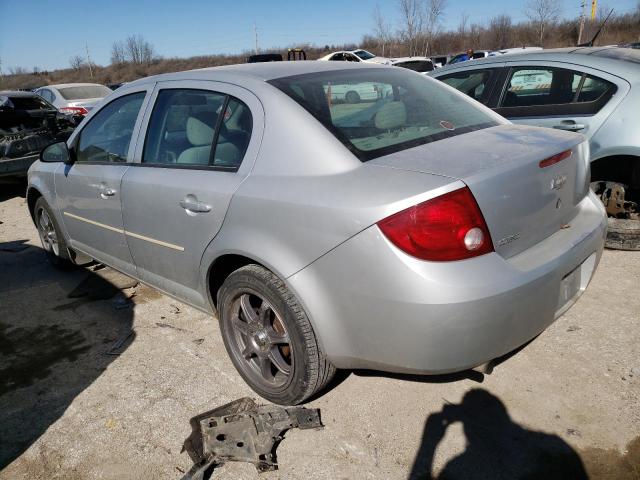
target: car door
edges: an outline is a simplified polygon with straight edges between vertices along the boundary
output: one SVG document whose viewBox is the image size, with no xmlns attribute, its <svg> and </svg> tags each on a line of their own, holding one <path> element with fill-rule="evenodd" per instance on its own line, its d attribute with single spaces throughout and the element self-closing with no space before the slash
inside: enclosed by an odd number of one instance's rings
<svg viewBox="0 0 640 480">
<path fill-rule="evenodd" d="M 131 140 L 141 120 L 140 113 L 147 93 L 146 89 L 122 94 L 91 116 L 69 140 L 70 150 L 75 161 L 58 169 L 54 177 L 57 202 L 71 246 L 125 273 L 134 274 L 135 268 L 124 235 L 121 207 L 120 182 L 128 167 L 127 163 L 133 153 Z"/>
<path fill-rule="evenodd" d="M 233 194 L 250 170 L 257 153 L 262 132 L 263 114 L 259 100 L 245 89 L 228 84 L 208 81 L 168 81 L 159 83 L 153 95 L 153 108 L 147 108 L 142 135 L 137 143 L 135 165 L 128 169 L 122 181 L 123 218 L 126 238 L 140 277 L 143 281 L 197 306 L 204 306 L 206 301 L 200 283 L 200 262 L 206 247 L 220 229 Z"/>
<path fill-rule="evenodd" d="M 520 62 L 511 64 L 495 111 L 513 122 L 578 132 L 585 134 L 589 137 L 595 132 L 628 90 L 628 84 L 621 79 L 605 72 L 585 68 L 577 65 L 552 62 L 533 62 L 527 63 Z"/>
</svg>

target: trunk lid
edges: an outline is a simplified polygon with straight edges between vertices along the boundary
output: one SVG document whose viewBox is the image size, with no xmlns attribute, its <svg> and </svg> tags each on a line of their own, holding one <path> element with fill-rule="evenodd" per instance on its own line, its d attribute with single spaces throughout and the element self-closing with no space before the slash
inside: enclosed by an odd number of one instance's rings
<svg viewBox="0 0 640 480">
<path fill-rule="evenodd" d="M 453 137 L 371 160 L 368 164 L 405 170 L 446 176 L 461 180 L 470 188 L 486 220 L 496 252 L 506 258 L 513 256 L 538 243 L 559 230 L 575 216 L 580 202 L 588 192 L 589 171 L 588 146 L 582 135 L 557 130 L 507 124 Z M 541 168 L 540 161 L 571 149 L 571 156 L 551 165 Z"/>
</svg>

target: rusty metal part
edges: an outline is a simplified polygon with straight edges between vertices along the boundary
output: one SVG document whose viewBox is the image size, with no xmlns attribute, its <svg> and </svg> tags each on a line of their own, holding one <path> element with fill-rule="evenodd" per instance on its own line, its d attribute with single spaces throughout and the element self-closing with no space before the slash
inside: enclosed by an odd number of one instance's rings
<svg viewBox="0 0 640 480">
<path fill-rule="evenodd" d="M 608 215 L 615 218 L 630 219 L 640 219 L 640 210 L 637 203 L 626 199 L 626 192 L 627 186 L 621 183 L 605 181 L 591 182 L 591 188 L 600 198 L 604 205 Z"/>
<path fill-rule="evenodd" d="M 278 466 L 277 462 L 276 449 L 286 431 L 292 428 L 309 429 L 322 428 L 319 409 L 308 409 L 304 407 L 293 407 L 289 408 L 272 405 L 259 406 L 251 398 L 245 397 L 218 408 L 193 417 L 190 421 L 193 433 L 185 440 L 183 448 L 195 463 L 182 480 L 204 480 L 212 470 L 228 461 L 235 461 L 253 463 L 259 472 L 277 470 Z"/>
</svg>

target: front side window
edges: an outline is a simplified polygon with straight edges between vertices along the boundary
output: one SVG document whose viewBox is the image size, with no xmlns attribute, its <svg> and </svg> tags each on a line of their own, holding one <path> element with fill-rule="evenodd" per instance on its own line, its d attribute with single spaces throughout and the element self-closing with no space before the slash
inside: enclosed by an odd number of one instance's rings
<svg viewBox="0 0 640 480">
<path fill-rule="evenodd" d="M 149 164 L 184 166 L 211 166 L 229 169 L 238 169 L 249 142 L 252 128 L 252 118 L 248 107 L 240 101 L 221 93 L 202 90 L 184 89 L 164 89 L 159 92 L 150 120 L 145 142 L 142 162 Z"/>
<path fill-rule="evenodd" d="M 76 161 L 81 162 L 112 162 L 119 163 L 126 162 L 128 150 L 136 120 L 145 96 L 145 92 L 139 92 L 118 98 L 105 106 L 93 117 L 80 133 L 77 144 Z"/>
<path fill-rule="evenodd" d="M 431 80 L 402 69 L 366 69 L 334 71 L 300 75 L 271 80 L 272 84 L 288 95 L 307 110 L 363 161 L 405 149 L 498 124 L 495 119 L 463 98 Z"/>
<path fill-rule="evenodd" d="M 472 98 L 483 103 L 487 103 L 491 90 L 490 86 L 495 77 L 496 69 L 483 69 L 479 70 L 473 69 L 454 73 L 437 78 L 447 84 L 466 94 Z"/>
</svg>

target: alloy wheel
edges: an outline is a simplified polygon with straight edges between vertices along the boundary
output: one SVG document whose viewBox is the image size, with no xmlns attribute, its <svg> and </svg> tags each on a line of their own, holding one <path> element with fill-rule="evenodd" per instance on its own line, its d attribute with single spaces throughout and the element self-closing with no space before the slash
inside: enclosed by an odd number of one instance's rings
<svg viewBox="0 0 640 480">
<path fill-rule="evenodd" d="M 245 372 L 251 376 L 255 381 L 271 388 L 278 388 L 286 386 L 289 382 L 293 371 L 293 349 L 290 344 L 290 338 L 284 322 L 271 304 L 259 295 L 253 292 L 240 294 L 235 300 L 232 307 L 231 318 L 233 349 L 236 356 L 245 366 Z"/>
<path fill-rule="evenodd" d="M 39 235 L 44 249 L 49 252 L 59 256 L 59 244 L 55 228 L 51 219 L 48 213 L 44 208 L 40 208 L 37 214 L 37 226 Z"/>
</svg>

